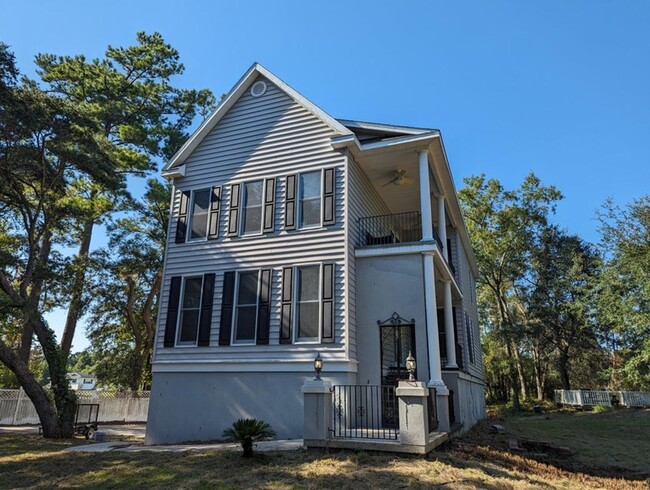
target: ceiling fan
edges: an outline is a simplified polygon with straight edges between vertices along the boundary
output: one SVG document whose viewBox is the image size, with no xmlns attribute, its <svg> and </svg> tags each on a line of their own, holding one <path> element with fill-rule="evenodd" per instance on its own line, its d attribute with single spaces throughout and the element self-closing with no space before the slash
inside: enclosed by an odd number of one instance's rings
<svg viewBox="0 0 650 490">
<path fill-rule="evenodd" d="M 406 177 L 406 170 L 400 169 L 394 169 L 392 179 L 382 186 L 386 186 L 390 184 L 399 185 L 405 184 L 409 185 L 413 182 L 411 178 Z"/>
</svg>

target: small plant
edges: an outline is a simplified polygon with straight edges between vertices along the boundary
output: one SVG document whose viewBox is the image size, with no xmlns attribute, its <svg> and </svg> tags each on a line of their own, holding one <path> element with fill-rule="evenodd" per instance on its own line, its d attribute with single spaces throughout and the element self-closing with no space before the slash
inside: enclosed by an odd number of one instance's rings
<svg viewBox="0 0 650 490">
<path fill-rule="evenodd" d="M 223 437 L 230 442 L 239 442 L 243 449 L 243 457 L 253 457 L 253 442 L 273 438 L 276 434 L 270 425 L 261 420 L 253 419 L 239 419 L 233 423 L 231 428 L 223 430 Z"/>
<path fill-rule="evenodd" d="M 613 410 L 613 407 L 605 405 L 595 405 L 593 408 L 593 412 L 596 413 L 600 413 L 609 412 Z"/>
</svg>

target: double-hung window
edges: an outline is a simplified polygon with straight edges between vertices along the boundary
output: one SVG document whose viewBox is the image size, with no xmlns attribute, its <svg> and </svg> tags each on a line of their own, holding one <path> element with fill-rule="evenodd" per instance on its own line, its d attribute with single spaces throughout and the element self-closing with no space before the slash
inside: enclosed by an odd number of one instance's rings
<svg viewBox="0 0 650 490">
<path fill-rule="evenodd" d="M 296 342 L 302 342 L 319 341 L 320 319 L 320 265 L 312 265 L 310 266 L 302 266 L 296 267 L 295 278 L 295 300 L 296 310 L 294 330 Z"/>
<path fill-rule="evenodd" d="M 179 326 L 177 330 L 177 336 L 176 345 L 195 345 L 197 341 L 198 328 L 201 304 L 201 298 L 203 282 L 203 276 L 197 276 L 195 277 L 188 277 L 184 278 L 181 306 L 179 314 Z"/>
<path fill-rule="evenodd" d="M 256 340 L 256 330 L 258 310 L 259 284 L 259 270 L 252 271 L 243 271 L 237 273 L 235 305 L 233 331 L 233 344 L 254 344 Z"/>
<path fill-rule="evenodd" d="M 303 173 L 299 175 L 299 228 L 317 227 L 321 226 L 321 211 L 322 199 L 321 191 L 322 187 L 321 182 L 322 171 L 313 172 Z"/>
<path fill-rule="evenodd" d="M 190 219 L 190 240 L 195 240 L 206 239 L 209 218 L 210 198 L 211 190 L 209 189 L 203 189 L 192 191 L 192 199 Z"/>
<path fill-rule="evenodd" d="M 263 200 L 264 182 L 261 180 L 258 181 L 248 182 L 243 185 L 242 207 L 243 211 L 242 214 L 241 235 L 252 234 L 257 234 L 262 232 L 262 220 Z"/>
</svg>

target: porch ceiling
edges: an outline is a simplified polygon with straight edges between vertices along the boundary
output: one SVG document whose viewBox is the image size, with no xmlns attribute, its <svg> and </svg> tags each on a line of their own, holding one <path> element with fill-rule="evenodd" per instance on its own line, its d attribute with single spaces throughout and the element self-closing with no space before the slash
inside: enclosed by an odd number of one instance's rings
<svg viewBox="0 0 650 490">
<path fill-rule="evenodd" d="M 420 210 L 418 159 L 418 154 L 415 149 L 399 150 L 384 150 L 374 152 L 364 152 L 355 158 L 369 179 L 375 189 L 389 208 L 392 213 L 397 213 Z M 395 177 L 395 170 L 401 170 L 405 171 L 403 184 L 398 185 L 392 182 Z M 436 184 L 432 181 L 431 192 L 437 192 Z M 435 199 L 432 207 L 435 213 Z"/>
</svg>

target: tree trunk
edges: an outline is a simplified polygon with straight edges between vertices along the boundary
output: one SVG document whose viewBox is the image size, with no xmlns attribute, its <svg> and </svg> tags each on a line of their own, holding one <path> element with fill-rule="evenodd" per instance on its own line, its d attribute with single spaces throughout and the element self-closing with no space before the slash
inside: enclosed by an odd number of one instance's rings
<svg viewBox="0 0 650 490">
<path fill-rule="evenodd" d="M 558 362 L 558 368 L 563 390 L 571 390 L 570 383 L 568 366 L 568 362 L 569 357 L 567 351 L 560 351 Z"/>
<path fill-rule="evenodd" d="M 90 218 L 84 222 L 81 234 L 79 251 L 76 259 L 77 265 L 73 280 L 72 295 L 67 316 L 64 330 L 61 341 L 61 349 L 66 359 L 70 352 L 74 335 L 83 305 L 83 294 L 85 283 L 88 258 L 94 224 L 94 218 Z"/>
<path fill-rule="evenodd" d="M 514 360 L 517 371 L 518 380 L 522 399 L 524 400 L 528 399 L 528 395 L 525 375 L 520 353 L 518 348 L 514 342 L 512 349 L 514 356 Z"/>
<path fill-rule="evenodd" d="M 253 442 L 252 438 L 247 436 L 242 442 L 243 453 L 243 457 L 247 457 L 248 458 L 253 456 Z"/>
<path fill-rule="evenodd" d="M 21 340 L 18 354 L 20 359 L 28 366 L 31 353 L 32 344 L 33 338 L 33 330 L 32 326 L 28 324 L 23 324 L 23 331 L 21 336 Z"/>
<path fill-rule="evenodd" d="M 543 401 L 545 397 L 545 378 L 542 357 L 538 343 L 534 341 L 532 350 L 533 360 L 533 364 L 535 381 L 537 400 Z"/>
</svg>

